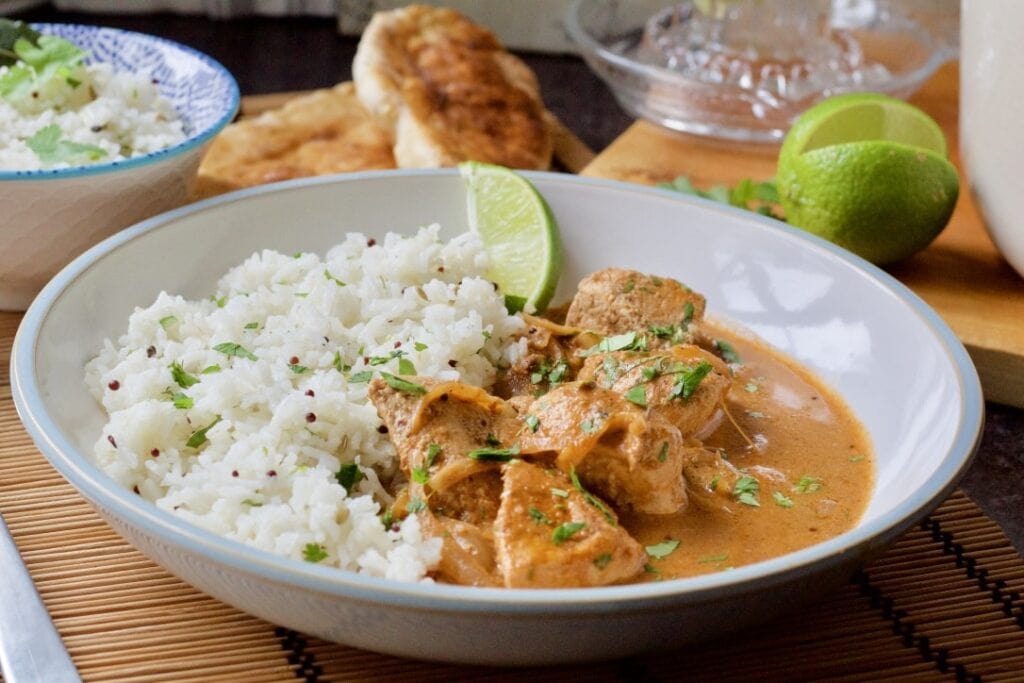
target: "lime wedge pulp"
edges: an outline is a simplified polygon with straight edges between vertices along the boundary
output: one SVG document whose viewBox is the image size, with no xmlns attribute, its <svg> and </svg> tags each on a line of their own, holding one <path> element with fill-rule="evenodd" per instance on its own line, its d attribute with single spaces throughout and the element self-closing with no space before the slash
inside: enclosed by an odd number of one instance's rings
<svg viewBox="0 0 1024 683">
<path fill-rule="evenodd" d="M 562 251 L 556 222 L 544 199 L 528 180 L 509 169 L 499 166 L 470 161 L 458 165 L 466 186 L 470 229 L 479 234 L 489 258 L 487 277 L 497 284 L 507 300 L 524 303 L 526 312 L 542 312 L 555 293 L 561 269 Z"/>
</svg>

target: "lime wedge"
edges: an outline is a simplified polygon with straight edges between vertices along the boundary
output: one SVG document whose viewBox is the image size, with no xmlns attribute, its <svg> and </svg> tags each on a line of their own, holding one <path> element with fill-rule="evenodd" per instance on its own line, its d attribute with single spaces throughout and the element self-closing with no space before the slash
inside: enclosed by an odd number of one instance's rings
<svg viewBox="0 0 1024 683">
<path fill-rule="evenodd" d="M 879 265 L 901 260 L 926 247 L 946 227 L 955 206 L 959 190 L 958 170 L 947 159 L 947 144 L 941 128 L 927 114 L 906 102 L 875 93 L 859 93 L 832 97 L 806 111 L 791 128 L 780 149 L 776 181 L 787 222 L 831 241 Z"/>
<path fill-rule="evenodd" d="M 528 312 L 539 312 L 544 310 L 555 293 L 561 269 L 562 251 L 556 223 L 550 210 L 540 193 L 523 177 L 504 167 L 476 162 L 464 162 L 458 166 L 467 188 L 468 213 L 470 228 L 481 236 L 490 263 L 486 276 L 498 285 L 511 311 L 523 308 Z"/>
</svg>

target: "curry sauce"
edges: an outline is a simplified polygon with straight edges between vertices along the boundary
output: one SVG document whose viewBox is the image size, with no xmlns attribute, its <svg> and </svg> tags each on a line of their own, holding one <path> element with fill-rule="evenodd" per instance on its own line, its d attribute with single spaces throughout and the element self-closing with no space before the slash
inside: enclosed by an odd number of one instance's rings
<svg viewBox="0 0 1024 683">
<path fill-rule="evenodd" d="M 397 450 L 403 474 L 394 485 L 396 519 L 415 514 L 426 534 L 443 539 L 441 561 L 432 574 L 436 580 L 467 585 L 519 588 L 585 587 L 686 577 L 757 562 L 826 540 L 853 527 L 866 507 L 873 485 L 873 461 L 866 433 L 843 401 L 800 365 L 752 337 L 737 334 L 704 319 L 705 297 L 674 280 L 611 267 L 586 276 L 560 322 L 527 315 L 518 354 L 489 389 L 424 377 L 372 379 L 369 394 Z"/>
<path fill-rule="evenodd" d="M 806 370 L 765 343 L 705 323 L 705 329 L 717 339 L 724 339 L 734 347 L 741 362 L 734 365 L 734 383 L 726 398 L 726 407 L 735 425 L 726 418 L 704 444 L 717 449 L 737 468 L 760 473 L 756 507 L 733 500 L 726 510 L 709 510 L 692 507 L 675 516 L 625 515 L 621 522 L 645 547 L 678 540 L 678 546 L 662 559 L 650 558 L 644 578 L 650 580 L 687 577 L 765 560 L 829 539 L 853 527 L 866 508 L 874 483 L 874 466 L 869 439 L 862 426 L 843 401 Z"/>
</svg>

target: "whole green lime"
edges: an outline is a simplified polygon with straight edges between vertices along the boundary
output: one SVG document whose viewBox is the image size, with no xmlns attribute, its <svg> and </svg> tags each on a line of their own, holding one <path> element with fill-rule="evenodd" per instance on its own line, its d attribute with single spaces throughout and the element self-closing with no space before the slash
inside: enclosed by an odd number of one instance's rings
<svg viewBox="0 0 1024 683">
<path fill-rule="evenodd" d="M 955 167 L 948 161 L 945 137 L 936 122 L 919 109 L 900 100 L 874 93 L 857 93 L 829 98 L 803 113 L 788 133 L 779 154 L 777 177 L 780 200 L 788 222 L 831 241 L 875 263 L 884 264 L 903 259 L 927 246 L 948 223 L 959 193 L 959 178 Z"/>
</svg>

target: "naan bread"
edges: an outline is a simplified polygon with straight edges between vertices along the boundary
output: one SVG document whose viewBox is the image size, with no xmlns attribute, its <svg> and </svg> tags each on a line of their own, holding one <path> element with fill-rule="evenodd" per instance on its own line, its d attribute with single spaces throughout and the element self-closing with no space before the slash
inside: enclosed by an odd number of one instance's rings
<svg viewBox="0 0 1024 683">
<path fill-rule="evenodd" d="M 362 170 L 395 168 L 391 136 L 357 100 L 353 84 L 347 81 L 331 89 L 319 90 L 287 102 L 282 108 L 230 125 L 215 138 L 201 164 L 193 195 L 200 198 L 255 185 L 301 177 Z"/>
<path fill-rule="evenodd" d="M 523 169 L 548 169 L 554 147 L 535 76 L 521 60 L 506 52 L 494 34 L 452 10 L 416 5 L 374 15 L 361 39 L 352 67 L 359 100 L 395 133 L 394 156 L 400 167 L 425 167 L 450 166 L 471 159 Z"/>
</svg>

